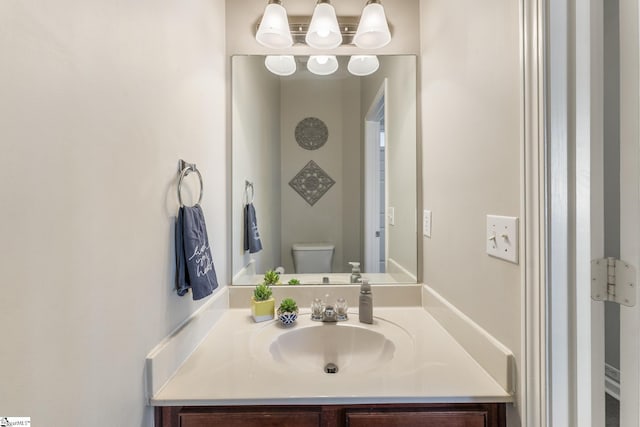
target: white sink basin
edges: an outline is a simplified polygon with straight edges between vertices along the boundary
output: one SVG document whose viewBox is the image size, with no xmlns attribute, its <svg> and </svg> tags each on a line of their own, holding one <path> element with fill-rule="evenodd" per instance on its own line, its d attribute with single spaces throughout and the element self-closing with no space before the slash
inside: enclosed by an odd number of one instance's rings
<svg viewBox="0 0 640 427">
<path fill-rule="evenodd" d="M 322 369 L 329 363 L 337 365 L 340 372 L 362 373 L 376 367 L 392 359 L 395 351 L 395 345 L 381 333 L 350 325 L 332 324 L 328 323 L 289 331 L 278 336 L 272 343 L 269 348 L 274 361 L 287 364 L 297 371 L 310 371 Z"/>
<path fill-rule="evenodd" d="M 412 358 L 414 351 L 413 340 L 404 329 L 390 322 L 376 318 L 373 325 L 365 325 L 353 320 L 335 323 L 312 322 L 307 315 L 301 315 L 293 328 L 283 328 L 276 322 L 272 322 L 253 336 L 252 343 L 252 354 L 263 364 L 271 360 L 273 368 L 281 371 L 325 374 L 327 365 L 332 364 L 337 366 L 339 375 L 359 374 L 385 367 L 393 371 L 410 366 L 407 358 Z M 357 318 L 357 313 L 349 316 Z"/>
</svg>

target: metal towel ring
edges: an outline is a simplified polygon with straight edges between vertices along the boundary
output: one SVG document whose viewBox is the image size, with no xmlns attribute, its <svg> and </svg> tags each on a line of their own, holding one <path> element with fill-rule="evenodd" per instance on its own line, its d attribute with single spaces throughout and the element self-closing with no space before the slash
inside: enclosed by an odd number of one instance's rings
<svg viewBox="0 0 640 427">
<path fill-rule="evenodd" d="M 197 204 L 200 204 L 202 200 L 204 188 L 203 184 L 203 180 L 201 174 L 197 168 L 195 164 L 190 164 L 180 159 L 179 164 L 180 174 L 177 191 L 178 195 L 178 199 L 181 207 L 184 206 L 181 195 L 181 190 L 183 179 L 192 172 L 195 172 L 198 176 L 200 184 L 200 193 Z"/>
<path fill-rule="evenodd" d="M 253 203 L 255 192 L 253 182 L 251 182 L 247 180 L 245 180 L 245 195 L 246 203 L 249 204 Z M 249 198 L 249 189 L 251 189 L 251 198 Z"/>
</svg>

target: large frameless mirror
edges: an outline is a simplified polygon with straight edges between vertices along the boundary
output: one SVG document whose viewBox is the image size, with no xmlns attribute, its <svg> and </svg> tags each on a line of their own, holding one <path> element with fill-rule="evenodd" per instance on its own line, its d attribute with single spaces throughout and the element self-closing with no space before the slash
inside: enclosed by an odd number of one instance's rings
<svg viewBox="0 0 640 427">
<path fill-rule="evenodd" d="M 319 76 L 307 71 L 308 57 L 294 57 L 295 71 L 291 73 L 291 63 L 287 62 L 287 76 L 279 76 L 270 71 L 277 65 L 261 56 L 236 56 L 232 58 L 232 245 L 233 285 L 260 283 L 265 272 L 277 268 L 283 284 L 296 277 L 301 283 L 350 283 L 354 263 L 359 263 L 360 274 L 372 283 L 415 283 L 417 275 L 417 212 L 416 57 L 411 55 L 378 56 L 379 68 L 368 76 L 355 76 L 348 71 L 349 57 L 338 57 L 338 70 L 329 75 Z"/>
</svg>

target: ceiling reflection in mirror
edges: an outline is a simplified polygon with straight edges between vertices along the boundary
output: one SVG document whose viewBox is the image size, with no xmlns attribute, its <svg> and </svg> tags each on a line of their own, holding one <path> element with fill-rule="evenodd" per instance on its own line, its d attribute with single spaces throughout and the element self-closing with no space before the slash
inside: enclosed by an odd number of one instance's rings
<svg viewBox="0 0 640 427">
<path fill-rule="evenodd" d="M 350 74 L 346 68 L 350 57 L 338 57 L 338 71 L 328 76 L 313 75 L 306 68 L 307 57 L 296 57 L 296 71 L 290 76 L 280 77 L 267 70 L 264 56 L 234 56 L 232 60 L 232 248 L 233 284 L 253 285 L 262 282 L 265 271 L 278 269 L 283 285 L 295 277 L 303 284 L 347 284 L 365 277 L 372 283 L 415 283 L 417 275 L 417 228 L 416 129 L 416 57 L 409 55 L 379 56 L 379 68 L 371 75 L 360 77 Z M 353 267 L 352 263 L 359 263 L 362 276 L 352 275 Z"/>
</svg>

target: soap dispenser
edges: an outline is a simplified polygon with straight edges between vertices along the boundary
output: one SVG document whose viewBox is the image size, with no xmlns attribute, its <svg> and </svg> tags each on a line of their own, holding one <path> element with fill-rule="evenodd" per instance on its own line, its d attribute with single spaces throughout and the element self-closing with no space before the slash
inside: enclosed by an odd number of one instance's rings
<svg viewBox="0 0 640 427">
<path fill-rule="evenodd" d="M 362 280 L 360 268 L 360 263 L 358 262 L 350 262 L 348 263 L 352 266 L 352 270 L 350 278 L 350 283 L 360 283 Z"/>
<path fill-rule="evenodd" d="M 371 292 L 371 287 L 369 283 L 368 279 L 364 278 L 361 285 L 360 289 L 359 304 L 359 321 L 362 323 L 373 324 L 373 304 Z"/>
</svg>

